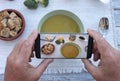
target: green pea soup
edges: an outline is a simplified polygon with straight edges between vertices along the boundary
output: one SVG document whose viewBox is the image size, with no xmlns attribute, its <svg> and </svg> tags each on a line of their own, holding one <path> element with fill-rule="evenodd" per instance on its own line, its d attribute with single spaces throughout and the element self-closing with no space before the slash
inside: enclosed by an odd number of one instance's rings
<svg viewBox="0 0 120 81">
<path fill-rule="evenodd" d="M 39 32 L 42 32 L 40 33 L 44 32 L 51 33 L 51 32 L 58 33 L 62 33 L 60 32 L 65 33 L 75 33 L 84 32 L 83 25 L 81 21 L 76 15 L 71 12 L 63 10 L 58 10 L 51 12 L 44 16 L 40 23 L 39 24 Z"/>
</svg>

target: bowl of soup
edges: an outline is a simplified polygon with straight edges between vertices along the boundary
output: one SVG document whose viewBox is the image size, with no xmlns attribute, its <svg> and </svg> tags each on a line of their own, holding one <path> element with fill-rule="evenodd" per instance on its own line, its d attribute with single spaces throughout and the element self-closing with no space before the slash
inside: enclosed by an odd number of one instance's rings
<svg viewBox="0 0 120 81">
<path fill-rule="evenodd" d="M 75 58 L 79 55 L 81 51 L 80 52 L 80 48 L 77 44 L 73 43 L 66 43 L 62 45 L 60 50 L 63 57 L 66 58 Z"/>
<path fill-rule="evenodd" d="M 39 32 L 43 32 L 52 33 L 50 32 L 55 33 L 77 33 L 84 32 L 84 28 L 82 23 L 79 17 L 77 16 L 73 13 L 69 11 L 65 10 L 56 10 L 52 11 L 48 13 L 41 19 L 39 24 L 38 27 Z"/>
</svg>

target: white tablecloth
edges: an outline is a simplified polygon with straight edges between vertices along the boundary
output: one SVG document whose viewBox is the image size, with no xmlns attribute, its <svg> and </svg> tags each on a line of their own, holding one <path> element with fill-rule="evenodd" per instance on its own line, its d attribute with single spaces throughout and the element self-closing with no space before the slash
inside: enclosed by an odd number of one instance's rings
<svg viewBox="0 0 120 81">
<path fill-rule="evenodd" d="M 37 29 L 38 25 L 39 22 L 44 15 L 51 11 L 61 9 L 68 10 L 72 12 L 78 16 L 81 20 L 83 23 L 85 29 L 85 33 L 87 28 L 97 29 L 100 18 L 106 16 L 104 17 L 108 17 L 110 22 L 110 30 L 107 36 L 106 35 L 106 39 L 113 47 L 114 45 L 114 33 L 113 35 L 114 27 L 114 21 L 113 21 L 111 12 L 110 3 L 106 4 L 101 3 L 99 0 L 50 0 L 50 2 L 47 8 L 43 8 L 40 6 L 35 10 L 30 10 L 26 8 L 23 4 L 24 0 L 16 0 L 12 1 L 4 0 L 0 0 L 0 10 L 2 10 L 8 8 L 15 9 L 21 12 L 25 18 L 25 22 L 26 22 L 25 26 L 25 30 L 21 36 L 17 39 L 12 41 L 4 41 L 0 40 L 0 73 L 4 73 L 4 69 L 6 64 L 6 59 L 9 54 L 13 48 L 16 43 L 21 39 L 26 39 L 30 34 L 33 30 L 33 29 Z M 62 60 L 64 59 L 57 59 L 51 64 L 50 65 L 46 71 L 46 73 L 66 73 L 77 72 L 75 73 L 81 72 L 81 70 L 83 67 L 83 65 L 80 59 Z M 32 64 L 35 66 L 40 63 L 41 60 L 34 58 Z"/>
</svg>

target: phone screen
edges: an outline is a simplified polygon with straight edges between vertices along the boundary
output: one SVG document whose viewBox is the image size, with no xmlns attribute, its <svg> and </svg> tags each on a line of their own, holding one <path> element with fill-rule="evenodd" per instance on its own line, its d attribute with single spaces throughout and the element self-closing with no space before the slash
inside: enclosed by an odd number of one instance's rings
<svg viewBox="0 0 120 81">
<path fill-rule="evenodd" d="M 38 41 L 40 42 L 36 44 L 37 48 L 36 47 L 36 51 L 38 51 L 39 55 L 37 53 L 37 57 L 42 58 L 49 58 L 64 59 L 72 59 L 77 58 L 75 59 L 84 58 L 89 58 L 91 57 L 92 49 L 93 42 L 89 35 L 87 34 L 79 34 L 81 33 L 75 34 L 68 34 L 52 33 L 51 34 L 45 33 L 40 33 L 39 36 L 39 40 L 36 40 L 37 43 Z"/>
</svg>

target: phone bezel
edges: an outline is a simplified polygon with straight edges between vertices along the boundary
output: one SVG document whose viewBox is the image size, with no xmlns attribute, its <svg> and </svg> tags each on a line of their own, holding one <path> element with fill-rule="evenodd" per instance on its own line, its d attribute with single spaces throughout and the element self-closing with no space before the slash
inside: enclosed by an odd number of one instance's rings
<svg viewBox="0 0 120 81">
<path fill-rule="evenodd" d="M 36 38 L 34 46 L 35 52 L 36 59 L 37 58 L 41 58 L 40 51 L 40 34 L 38 34 L 37 38 Z"/>
<path fill-rule="evenodd" d="M 90 36 L 89 35 L 88 42 L 88 46 L 87 55 L 87 59 L 91 58 L 92 54 L 93 46 L 93 38 Z"/>
<path fill-rule="evenodd" d="M 35 48 L 35 54 L 36 58 L 41 59 L 42 59 L 40 53 L 40 33 L 39 33 L 35 41 L 34 50 Z M 87 55 L 86 59 L 87 59 L 91 58 L 92 54 L 93 46 L 93 38 L 89 36 L 88 41 L 88 48 Z M 67 59 L 65 58 L 53 58 L 56 59 Z M 88 34 L 86 33 L 77 33 L 80 34 Z M 78 58 L 75 58 L 75 59 L 79 59 Z M 79 58 L 80 59 L 81 59 L 83 58 Z M 47 34 L 49 34 L 48 32 Z M 45 32 L 45 34 L 46 34 L 46 33 Z M 52 32 L 52 34 L 53 34 L 53 33 Z"/>
</svg>

